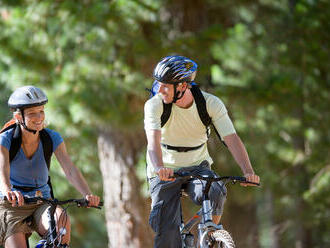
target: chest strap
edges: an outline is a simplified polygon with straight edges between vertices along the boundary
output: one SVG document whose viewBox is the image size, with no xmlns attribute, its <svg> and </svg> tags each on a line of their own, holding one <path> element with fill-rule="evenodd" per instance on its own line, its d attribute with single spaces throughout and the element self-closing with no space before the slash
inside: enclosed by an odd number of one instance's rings
<svg viewBox="0 0 330 248">
<path fill-rule="evenodd" d="M 173 146 L 161 143 L 162 147 L 163 147 L 169 150 L 174 150 L 178 152 L 186 152 L 196 150 L 202 147 L 205 143 L 202 144 L 194 147 L 185 147 Z"/>
</svg>

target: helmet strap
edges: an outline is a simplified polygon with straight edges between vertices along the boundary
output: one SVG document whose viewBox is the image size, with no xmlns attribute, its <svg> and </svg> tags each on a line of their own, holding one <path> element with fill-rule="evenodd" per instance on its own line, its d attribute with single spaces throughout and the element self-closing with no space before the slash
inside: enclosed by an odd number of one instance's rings
<svg viewBox="0 0 330 248">
<path fill-rule="evenodd" d="M 184 96 L 186 89 L 183 91 L 178 91 L 177 92 L 176 87 L 178 84 L 176 84 L 178 83 L 174 84 L 174 94 L 172 103 L 176 103 L 176 101 L 180 99 Z"/>
<path fill-rule="evenodd" d="M 23 128 L 29 132 L 34 133 L 32 134 L 36 134 L 37 130 L 33 130 L 28 128 L 25 123 L 24 110 L 22 110 L 24 109 L 20 110 L 22 117 L 23 121 L 22 122 L 18 122 L 23 126 Z"/>
</svg>

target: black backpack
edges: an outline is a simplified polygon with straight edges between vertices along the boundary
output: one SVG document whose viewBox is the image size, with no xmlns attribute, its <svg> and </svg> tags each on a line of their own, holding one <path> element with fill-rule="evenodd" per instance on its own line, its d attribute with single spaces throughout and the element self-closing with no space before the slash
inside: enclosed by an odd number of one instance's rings
<svg viewBox="0 0 330 248">
<path fill-rule="evenodd" d="M 14 159 L 20 148 L 22 143 L 22 138 L 20 126 L 19 124 L 14 123 L 5 128 L 1 130 L 1 133 L 6 131 L 10 129 L 14 129 L 9 152 L 9 156 L 10 162 Z M 39 132 L 41 141 L 43 148 L 44 156 L 47 166 L 47 167 L 49 171 L 51 161 L 51 157 L 53 153 L 53 143 L 51 137 L 45 129 L 44 129 Z M 47 184 L 49 184 L 51 197 L 54 198 L 52 186 L 51 181 L 49 176 Z M 19 186 L 15 186 L 13 187 L 20 188 Z"/>
<path fill-rule="evenodd" d="M 209 137 L 210 131 L 210 127 L 212 126 L 221 142 L 227 147 L 227 146 L 214 126 L 212 122 L 212 118 L 209 115 L 207 111 L 206 105 L 206 101 L 200 89 L 196 83 L 192 83 L 190 89 L 194 98 L 198 112 L 200 118 L 202 122 L 206 128 L 208 137 Z M 166 123 L 170 117 L 172 108 L 172 103 L 167 104 L 163 102 L 163 112 L 161 116 L 161 127 L 163 127 Z M 157 81 L 155 81 L 150 91 L 150 97 L 153 97 L 156 93 L 157 95 L 158 88 L 159 86 Z"/>
</svg>

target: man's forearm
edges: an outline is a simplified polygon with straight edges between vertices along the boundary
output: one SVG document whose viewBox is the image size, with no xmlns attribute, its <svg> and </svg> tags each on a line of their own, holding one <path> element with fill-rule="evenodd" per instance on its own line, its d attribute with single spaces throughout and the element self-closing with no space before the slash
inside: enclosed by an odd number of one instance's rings
<svg viewBox="0 0 330 248">
<path fill-rule="evenodd" d="M 244 174 L 254 174 L 254 171 L 251 165 L 248 154 L 243 143 L 237 134 L 231 134 L 233 135 L 226 136 L 224 139 L 232 155 Z"/>
<path fill-rule="evenodd" d="M 157 170 L 164 166 L 163 165 L 161 149 L 148 149 L 148 153 L 150 160 L 151 163 L 156 170 Z"/>
<path fill-rule="evenodd" d="M 148 139 L 147 151 L 150 161 L 152 165 L 155 169 L 157 172 L 160 168 L 164 167 L 163 164 L 161 146 L 160 142 L 161 138 L 161 131 L 159 130 L 148 130 L 146 131 L 147 141 Z"/>
</svg>

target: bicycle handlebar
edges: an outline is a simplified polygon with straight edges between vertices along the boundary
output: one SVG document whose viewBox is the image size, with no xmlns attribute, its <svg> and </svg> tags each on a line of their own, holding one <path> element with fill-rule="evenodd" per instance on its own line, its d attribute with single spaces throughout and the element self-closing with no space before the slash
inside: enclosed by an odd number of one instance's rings
<svg viewBox="0 0 330 248">
<path fill-rule="evenodd" d="M 235 183 L 238 182 L 251 184 L 255 185 L 260 186 L 260 183 L 258 183 L 247 181 L 248 180 L 244 177 L 238 176 L 227 176 L 217 177 L 207 176 L 203 176 L 189 172 L 175 172 L 173 178 L 178 178 L 182 177 L 191 178 L 196 178 L 202 180 L 208 181 L 209 182 L 224 181 L 226 185 L 226 183 L 231 182 Z"/>
<path fill-rule="evenodd" d="M 34 204 L 40 202 L 40 201 L 46 203 L 53 205 L 63 205 L 72 203 L 76 203 L 77 207 L 91 207 L 99 209 L 103 206 L 103 202 L 100 202 L 98 206 L 88 206 L 89 203 L 85 198 L 77 199 L 60 200 L 54 199 L 48 199 L 40 197 L 24 197 L 24 203 L 29 204 Z M 8 201 L 8 200 L 6 196 L 4 196 L 4 200 Z"/>
</svg>

